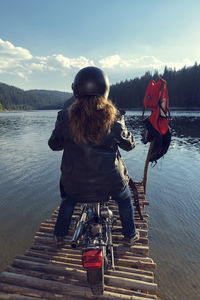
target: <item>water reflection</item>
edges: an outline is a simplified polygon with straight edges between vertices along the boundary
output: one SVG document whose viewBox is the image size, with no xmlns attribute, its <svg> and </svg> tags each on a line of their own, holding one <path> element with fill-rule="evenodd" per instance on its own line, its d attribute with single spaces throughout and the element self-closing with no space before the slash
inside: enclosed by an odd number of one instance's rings
<svg viewBox="0 0 200 300">
<path fill-rule="evenodd" d="M 199 150 L 200 150 L 200 114 L 198 113 L 197 112 L 195 116 L 188 113 L 187 112 L 186 116 L 181 115 L 172 115 L 171 117 L 170 124 L 169 124 L 171 129 L 172 135 L 171 147 L 174 147 L 175 145 L 184 146 L 188 145 L 190 147 L 191 145 L 195 147 Z M 136 115 L 132 116 L 128 115 L 126 117 L 126 122 L 127 126 L 138 138 L 140 137 L 142 133 L 144 128 L 141 116 Z"/>
</svg>

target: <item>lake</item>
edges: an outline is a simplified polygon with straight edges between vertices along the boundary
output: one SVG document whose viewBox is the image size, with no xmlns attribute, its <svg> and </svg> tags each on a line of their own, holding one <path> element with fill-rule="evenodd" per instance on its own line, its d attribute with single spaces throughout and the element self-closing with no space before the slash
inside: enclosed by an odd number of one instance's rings
<svg viewBox="0 0 200 300">
<path fill-rule="evenodd" d="M 147 200 L 151 203 L 147 210 L 150 216 L 149 225 L 150 255 L 158 265 L 155 273 L 156 281 L 159 285 L 159 294 L 163 300 L 200 300 L 200 235 L 199 231 L 200 221 L 199 195 L 200 191 L 200 112 L 173 112 L 172 114 L 171 126 L 172 130 L 172 140 L 169 150 L 162 160 L 161 158 L 155 167 L 150 166 L 147 188 Z M 7 265 L 11 263 L 16 254 L 21 254 L 30 247 L 34 234 L 39 228 L 40 223 L 49 217 L 59 203 L 59 184 L 61 152 L 53 152 L 48 147 L 47 142 L 55 123 L 57 111 L 26 111 L 22 112 L 0 112 L 0 250 L 0 272 Z M 132 178 L 137 181 L 142 181 L 145 160 L 149 145 L 142 145 L 141 140 L 142 123 L 141 118 L 141 113 L 129 111 L 126 115 L 128 127 L 130 123 L 136 139 L 136 148 L 129 152 L 121 151 L 123 157 Z"/>
</svg>

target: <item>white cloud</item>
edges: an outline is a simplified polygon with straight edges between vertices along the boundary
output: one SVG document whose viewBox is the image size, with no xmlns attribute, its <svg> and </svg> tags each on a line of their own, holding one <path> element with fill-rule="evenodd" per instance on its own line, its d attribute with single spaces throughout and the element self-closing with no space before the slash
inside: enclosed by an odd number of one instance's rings
<svg viewBox="0 0 200 300">
<path fill-rule="evenodd" d="M 43 61 L 33 61 L 35 62 L 30 63 L 32 64 L 26 65 L 27 69 L 30 68 L 28 69 L 32 71 L 31 72 L 35 71 L 39 71 L 41 72 L 46 70 L 51 71 L 56 71 L 56 68 L 47 64 L 47 62 Z"/>
<path fill-rule="evenodd" d="M 47 57 L 43 56 L 35 56 L 35 59 L 41 61 L 46 61 L 47 59 Z"/>
<path fill-rule="evenodd" d="M 26 77 L 34 72 L 41 72 L 47 70 L 53 72 L 53 71 L 64 72 L 72 68 L 79 69 L 90 65 L 94 65 L 94 62 L 85 57 L 81 56 L 76 58 L 69 58 L 61 54 L 54 54 L 50 56 L 34 56 L 26 49 L 21 47 L 17 47 L 8 41 L 4 41 L 0 38 L 0 73 L 14 74 L 20 76 L 21 78 L 28 79 Z"/>
<path fill-rule="evenodd" d="M 142 56 L 139 58 L 134 59 L 136 60 L 130 60 L 130 65 L 136 68 L 148 69 L 159 69 L 165 65 L 165 63 L 153 56 Z"/>
<path fill-rule="evenodd" d="M 176 62 L 168 62 L 167 65 L 169 67 L 178 70 L 184 67 L 184 66 L 188 67 L 194 65 L 194 61 L 193 63 L 190 59 L 186 58 L 184 59 L 182 60 L 184 61 Z"/>
<path fill-rule="evenodd" d="M 153 56 L 144 56 L 137 58 L 133 59 L 131 58 L 124 59 L 119 56 L 121 55 L 116 54 L 112 56 L 109 56 L 100 60 L 99 61 L 100 66 L 103 68 L 109 69 L 113 69 L 114 67 L 129 68 L 149 68 L 147 67 L 153 68 L 151 67 L 156 68 L 161 65 L 164 64 Z"/>
<path fill-rule="evenodd" d="M 193 62 L 189 59 L 187 58 L 179 62 L 172 62 L 162 61 L 159 59 L 153 56 L 143 56 L 135 58 L 126 58 L 128 59 L 121 58 L 118 54 L 114 54 L 116 55 L 106 57 L 106 58 L 99 60 L 99 63 L 102 68 L 109 69 L 114 69 L 115 67 L 119 68 L 119 67 L 124 70 L 127 69 L 144 69 L 149 70 L 151 69 L 160 70 L 167 66 L 171 68 L 180 69 L 185 66 L 189 66 L 193 65 Z"/>
<path fill-rule="evenodd" d="M 30 52 L 26 49 L 21 47 L 16 47 L 11 43 L 8 41 L 4 41 L 0 38 L 0 72 L 3 73 L 11 74 L 15 74 L 22 78 L 27 79 L 26 74 L 30 74 L 30 70 L 27 69 L 25 65 L 26 65 L 27 61 L 31 61 L 33 57 Z"/>
<path fill-rule="evenodd" d="M 69 58 L 62 55 L 63 54 L 55 55 L 56 54 L 52 55 L 53 56 L 48 58 L 48 62 L 52 63 L 50 62 L 52 61 L 56 62 L 58 66 L 60 65 L 61 67 L 69 69 L 67 68 L 70 68 L 71 65 L 70 60 Z"/>
<path fill-rule="evenodd" d="M 30 66 L 31 70 L 36 70 L 41 71 L 45 69 L 45 64 L 39 63 L 37 63 L 33 62 L 33 64 L 32 62 Z"/>
<path fill-rule="evenodd" d="M 22 60 L 28 60 L 32 59 L 32 55 L 31 54 L 27 49 L 20 47 L 16 47 L 11 43 L 8 41 L 3 41 L 1 38 L 0 41 L 0 55 L 2 56 L 4 56 L 8 59 L 14 59 L 19 61 Z"/>
<path fill-rule="evenodd" d="M 121 60 L 120 56 L 118 54 L 114 54 L 116 55 L 106 57 L 106 58 L 99 60 L 99 64 L 100 64 L 102 68 L 109 68 L 107 69 L 113 68 L 118 65 L 120 64 Z"/>
<path fill-rule="evenodd" d="M 26 80 L 27 80 L 27 77 L 23 72 L 17 71 L 17 75 L 22 78 Z"/>
<path fill-rule="evenodd" d="M 71 83 L 74 76 L 79 69 L 86 67 L 90 65 L 99 67 L 106 70 L 109 76 L 112 76 L 111 81 L 114 77 L 122 81 L 129 74 L 131 76 L 138 74 L 142 74 L 146 71 L 157 70 L 161 73 L 165 66 L 178 70 L 185 66 L 190 66 L 194 63 L 188 58 L 186 58 L 181 61 L 163 61 L 154 56 L 126 57 L 121 57 L 118 53 L 103 58 L 96 62 L 84 56 L 74 57 L 70 58 L 61 54 L 54 54 L 47 56 L 33 56 L 30 51 L 24 48 L 15 46 L 8 41 L 4 41 L 0 38 L 0 72 L 1 74 L 5 73 L 9 75 L 15 75 L 27 81 L 30 75 L 34 75 L 38 78 L 41 78 L 42 72 L 46 72 L 44 76 L 54 76 L 54 72 L 56 72 L 56 76 L 62 76 L 69 79 Z"/>
<path fill-rule="evenodd" d="M 59 70 L 63 70 L 63 71 L 71 68 L 75 68 L 80 69 L 86 67 L 90 65 L 94 65 L 94 62 L 82 56 L 75 58 L 69 58 L 61 54 L 55 55 L 57 54 L 54 54 L 51 56 L 46 57 L 46 64 L 47 62 L 48 66 L 52 66 L 56 69 Z M 41 62 L 44 61 L 44 58 L 42 58 Z"/>
<path fill-rule="evenodd" d="M 72 67 L 80 69 L 88 66 L 93 66 L 95 65 L 93 61 L 86 58 L 82 56 L 79 57 L 74 59 L 71 59 L 71 65 Z"/>
</svg>

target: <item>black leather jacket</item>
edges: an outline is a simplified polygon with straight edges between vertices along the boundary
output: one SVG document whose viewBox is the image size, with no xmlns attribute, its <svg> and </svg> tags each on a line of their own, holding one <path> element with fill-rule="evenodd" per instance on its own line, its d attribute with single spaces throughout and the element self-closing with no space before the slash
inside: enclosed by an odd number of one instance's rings
<svg viewBox="0 0 200 300">
<path fill-rule="evenodd" d="M 61 165 L 61 177 L 60 181 L 61 191 L 61 197 L 65 197 L 65 192 L 66 192 L 75 198 L 74 199 L 85 202 L 95 197 L 100 199 L 117 194 L 127 185 L 129 180 L 128 173 L 117 146 L 127 151 L 132 150 L 135 146 L 135 141 L 133 136 L 126 128 L 123 115 L 119 113 L 111 128 L 110 134 L 106 134 L 98 145 L 91 143 L 86 144 L 82 143 L 78 144 L 74 143 L 73 138 L 70 131 L 68 119 L 68 111 L 63 109 L 58 114 L 56 124 L 48 143 L 50 148 L 55 151 L 64 150 Z"/>
</svg>

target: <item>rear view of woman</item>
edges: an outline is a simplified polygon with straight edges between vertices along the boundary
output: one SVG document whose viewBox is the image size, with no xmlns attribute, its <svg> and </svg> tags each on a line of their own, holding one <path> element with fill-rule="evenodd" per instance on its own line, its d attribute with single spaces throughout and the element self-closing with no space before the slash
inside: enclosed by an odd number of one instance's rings
<svg viewBox="0 0 200 300">
<path fill-rule="evenodd" d="M 60 187 L 62 200 L 54 230 L 54 233 L 57 245 L 62 244 L 64 238 L 67 234 L 74 208 L 76 202 L 92 202 L 92 199 L 106 200 L 111 196 L 118 204 L 120 217 L 122 225 L 122 232 L 124 236 L 124 243 L 131 245 L 139 239 L 138 233 L 135 229 L 134 218 L 134 210 L 128 183 L 129 179 L 127 170 L 119 152 L 118 147 L 128 151 L 132 150 L 135 146 L 134 138 L 130 132 L 126 128 L 123 115 L 119 112 L 108 98 L 109 90 L 109 82 L 107 77 L 103 71 L 95 67 L 86 67 L 78 72 L 72 85 L 75 101 L 68 109 L 64 109 L 58 113 L 56 124 L 48 143 L 50 148 L 55 151 L 63 150 L 63 154 L 61 166 L 61 170 Z"/>
</svg>

